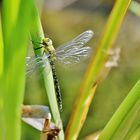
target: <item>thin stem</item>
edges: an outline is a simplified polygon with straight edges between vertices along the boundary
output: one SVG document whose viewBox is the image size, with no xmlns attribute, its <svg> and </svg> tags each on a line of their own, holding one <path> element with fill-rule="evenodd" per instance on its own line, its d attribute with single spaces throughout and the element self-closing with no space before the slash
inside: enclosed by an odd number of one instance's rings
<svg viewBox="0 0 140 140">
<path fill-rule="evenodd" d="M 64 138 L 62 123 L 60 116 L 58 107 L 56 97 L 54 85 L 54 82 L 52 73 L 51 68 L 49 64 L 49 63 L 48 61 L 47 69 L 50 69 L 49 75 L 47 70 L 43 70 L 43 77 L 45 85 L 46 92 L 48 97 L 49 102 L 51 111 L 52 113 L 52 118 L 55 124 L 59 127 L 60 127 L 61 131 L 59 137 L 60 140 L 63 140 Z M 44 37 L 44 35 L 41 23 L 36 6 L 34 6 L 33 18 L 34 24 L 33 24 L 31 29 L 30 31 L 32 40 L 36 42 L 42 42 L 42 41 Z M 41 47 L 39 43 L 35 43 L 33 44 L 34 46 L 34 50 L 36 55 L 42 55 L 44 50 L 43 49 L 43 48 L 35 50 L 37 49 L 35 48 L 39 48 Z"/>
<path fill-rule="evenodd" d="M 139 110 L 140 104 L 140 80 L 139 80 L 132 89 L 129 93 L 128 95 L 117 110 L 102 132 L 99 138 L 99 140 L 114 139 L 119 139 L 121 135 L 122 140 L 123 139 L 128 139 L 132 136 L 131 135 L 135 136 L 132 134 L 136 132 L 133 130 L 132 132 L 132 127 L 134 130 L 136 125 L 137 127 L 139 124 L 139 120 L 140 114 Z M 129 135 L 129 137 L 126 136 Z"/>
<path fill-rule="evenodd" d="M 86 104 L 89 99 L 89 97 L 92 97 L 92 99 L 95 92 L 93 89 L 94 92 L 91 92 L 92 87 L 95 89 L 94 85 L 97 83 L 98 83 L 98 78 L 102 72 L 108 56 L 107 52 L 109 51 L 116 38 L 123 20 L 125 16 L 127 10 L 131 0 L 120 0 L 116 1 L 115 5 L 111 13 L 105 28 L 105 30 L 102 36 L 98 45 L 95 57 L 93 57 L 85 75 L 84 81 L 81 86 L 79 95 L 76 100 L 72 115 L 71 115 L 66 131 L 66 139 L 69 140 L 76 140 L 82 127 L 86 117 L 91 101 L 88 105 Z"/>
</svg>

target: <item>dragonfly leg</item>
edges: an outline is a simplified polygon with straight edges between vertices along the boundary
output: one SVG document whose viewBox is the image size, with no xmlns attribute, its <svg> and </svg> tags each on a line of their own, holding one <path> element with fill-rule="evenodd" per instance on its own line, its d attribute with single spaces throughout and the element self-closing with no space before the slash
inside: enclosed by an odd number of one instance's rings
<svg viewBox="0 0 140 140">
<path fill-rule="evenodd" d="M 41 47 L 37 47 L 39 48 L 34 48 L 34 50 L 37 50 L 43 48 Z"/>
</svg>

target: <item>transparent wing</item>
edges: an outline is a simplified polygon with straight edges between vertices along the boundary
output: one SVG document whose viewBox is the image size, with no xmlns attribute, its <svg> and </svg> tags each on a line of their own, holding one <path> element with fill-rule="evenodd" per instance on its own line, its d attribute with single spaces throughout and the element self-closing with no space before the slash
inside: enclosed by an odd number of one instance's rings
<svg viewBox="0 0 140 140">
<path fill-rule="evenodd" d="M 68 51 L 74 48 L 78 48 L 82 47 L 92 38 L 93 34 L 94 34 L 92 30 L 88 30 L 82 33 L 72 40 L 67 43 L 63 45 L 62 45 L 56 49 L 57 55 L 62 55 Z"/>
<path fill-rule="evenodd" d="M 65 53 L 62 55 L 57 55 L 57 60 L 62 63 L 65 64 L 70 65 L 76 63 L 78 63 L 83 60 L 89 57 L 91 53 L 91 48 L 89 47 L 85 47 L 81 48 L 74 48 L 70 50 L 66 53 Z"/>
<path fill-rule="evenodd" d="M 92 38 L 93 34 L 93 31 L 89 30 L 88 30 L 84 32 L 75 38 L 71 41 L 61 46 L 56 49 L 57 59 L 58 60 L 62 63 L 64 64 L 68 64 L 77 63 L 82 60 L 83 60 L 89 56 L 91 52 L 91 48 L 89 47 L 82 47 Z"/>
<path fill-rule="evenodd" d="M 62 45 L 56 49 L 56 54 L 57 60 L 64 64 L 68 64 L 77 63 L 81 60 L 82 60 L 88 57 L 91 51 L 90 47 L 83 47 L 92 37 L 94 33 L 90 30 L 87 30 L 75 38 L 71 41 L 63 45 Z M 26 57 L 26 74 L 27 76 L 33 73 L 36 69 L 41 68 L 43 70 L 48 67 L 48 63 L 47 58 L 48 60 L 49 55 L 43 55 L 45 56 L 30 57 Z M 48 72 L 49 74 L 49 69 Z"/>
<path fill-rule="evenodd" d="M 37 55 L 39 56 L 34 57 L 36 56 L 28 57 L 26 57 L 26 76 L 30 76 L 34 71 L 38 69 L 42 71 L 45 69 L 45 71 L 46 69 L 48 74 L 50 71 L 49 67 L 47 66 L 49 66 L 49 62 L 47 61 L 48 55 L 43 55 L 45 56 L 39 55 L 41 56 Z"/>
</svg>

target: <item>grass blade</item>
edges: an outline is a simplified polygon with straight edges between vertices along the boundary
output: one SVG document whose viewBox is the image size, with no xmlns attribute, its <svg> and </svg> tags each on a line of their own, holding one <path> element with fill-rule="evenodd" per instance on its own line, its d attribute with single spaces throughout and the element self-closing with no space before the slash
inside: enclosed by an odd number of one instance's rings
<svg viewBox="0 0 140 140">
<path fill-rule="evenodd" d="M 3 84 L 1 82 L 3 70 L 3 38 L 2 33 L 1 18 L 1 14 L 0 16 L 0 115 L 1 113 L 0 117 L 0 121 L 1 127 L 4 128 L 3 123 L 3 113 L 2 115 L 3 109 L 2 111 L 3 107 L 3 91 L 1 85 Z M 0 139 L 3 139 L 3 129 L 0 131 Z"/>
<path fill-rule="evenodd" d="M 47 71 L 43 70 L 43 77 L 45 85 L 46 91 L 48 98 L 52 114 L 54 123 L 56 124 L 56 126 L 60 127 L 61 130 L 59 135 L 59 139 L 62 140 L 64 139 L 64 136 L 62 124 L 60 116 L 58 107 L 56 97 L 55 91 L 53 78 L 52 73 L 52 71 L 50 71 L 49 76 Z M 31 37 L 34 42 L 42 42 L 42 40 L 44 37 L 44 35 L 42 27 L 36 6 L 34 6 L 33 18 L 34 24 L 32 26 L 30 33 L 31 33 Z M 43 52 L 43 47 L 42 49 L 36 50 L 35 49 L 35 53 L 36 55 L 44 53 Z M 37 48 L 41 46 L 37 43 L 34 43 L 34 48 Z M 51 67 L 49 66 L 46 67 L 49 69 L 51 69 Z"/>
<path fill-rule="evenodd" d="M 20 1 L 15 0 L 13 1 L 5 0 L 3 4 L 2 11 L 3 15 L 2 16 L 2 25 L 4 45 L 4 61 L 3 59 L 4 66 L 4 70 L 2 76 L 1 83 L 0 81 L 2 88 L 3 86 L 3 106 L 4 126 L 3 131 L 5 132 L 3 137 L 7 140 L 16 140 L 20 139 L 20 128 L 21 110 L 21 106 L 23 101 L 25 77 L 25 60 L 26 52 L 28 37 L 28 31 L 31 23 L 30 21 L 31 17 L 32 5 L 33 0 L 27 1 L 22 0 Z"/>
<path fill-rule="evenodd" d="M 1 14 L 0 16 L 0 77 L 1 77 L 3 70 L 3 39 L 2 32 L 1 19 Z"/>
<path fill-rule="evenodd" d="M 116 38 L 123 20 L 131 0 L 118 0 L 120 1 L 116 1 L 115 5 L 108 20 L 105 30 L 97 48 L 98 48 L 96 54 L 95 58 L 92 58 L 91 62 L 86 73 L 84 81 L 81 86 L 80 91 L 80 93 L 76 100 L 74 110 L 70 118 L 66 131 L 66 139 L 69 140 L 73 140 L 77 139 L 79 133 L 81 129 L 87 114 L 90 103 L 88 103 L 88 107 L 86 103 L 90 97 L 94 98 L 93 97 L 95 91 L 91 93 L 91 89 L 94 84 L 96 84 L 98 76 L 101 74 L 104 67 L 104 65 L 107 59 L 107 53 L 112 46 Z M 83 115 L 84 117 L 84 118 L 82 117 Z"/>
<path fill-rule="evenodd" d="M 120 106 L 109 122 L 104 129 L 99 138 L 99 140 L 111 139 L 116 140 L 121 138 L 123 140 L 131 138 L 129 137 L 134 137 L 135 133 L 137 133 L 137 131 L 135 131 L 139 128 L 140 120 L 139 122 L 140 112 L 139 113 L 140 106 L 140 79 L 132 89 L 126 98 Z M 140 136 L 140 131 L 139 134 Z M 132 130 L 133 128 L 133 132 Z"/>
<path fill-rule="evenodd" d="M 2 19 L 4 28 L 4 32 L 3 33 L 5 42 L 4 40 L 5 43 L 6 41 L 8 36 L 9 38 L 10 36 L 10 35 L 14 26 L 15 26 L 18 15 L 20 4 L 21 1 L 19 0 L 10 1 L 8 0 L 4 0 L 3 3 L 3 10 L 2 8 L 3 12 L 2 11 L 3 15 L 4 18 Z M 9 23 L 11 24 L 8 24 Z"/>
</svg>

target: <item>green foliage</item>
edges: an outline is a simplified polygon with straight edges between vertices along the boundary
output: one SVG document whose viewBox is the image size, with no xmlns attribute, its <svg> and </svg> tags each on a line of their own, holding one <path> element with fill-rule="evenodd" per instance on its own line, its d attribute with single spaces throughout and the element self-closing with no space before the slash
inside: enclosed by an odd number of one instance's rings
<svg viewBox="0 0 140 140">
<path fill-rule="evenodd" d="M 43 77 L 45 85 L 46 92 L 48 97 L 49 102 L 51 111 L 52 113 L 53 121 L 55 122 L 56 126 L 59 126 L 61 130 L 60 135 L 59 133 L 59 138 L 62 140 L 64 139 L 64 136 L 63 129 L 60 116 L 58 107 L 56 97 L 55 91 L 53 78 L 52 73 L 52 71 L 50 71 L 49 76 L 47 71 L 46 69 L 44 70 L 43 71 Z M 31 37 L 33 41 L 34 42 L 42 42 L 42 40 L 44 37 L 44 35 L 42 27 L 38 13 L 38 12 L 35 6 L 34 7 L 33 16 L 33 20 L 34 22 L 31 29 L 30 34 L 31 32 Z M 35 50 L 35 54 L 37 55 L 39 54 L 43 54 L 43 48 L 40 50 Z M 36 43 L 34 43 L 34 49 L 35 48 L 41 47 L 40 46 L 40 44 Z M 47 68 L 48 69 L 52 70 L 51 69 L 51 68 L 48 64 Z"/>
<path fill-rule="evenodd" d="M 1 85 L 0 104 L 0 112 L 4 112 L 0 119 L 0 122 L 4 122 L 2 126 L 3 126 L 1 133 L 0 138 L 5 137 L 5 139 L 15 139 L 13 140 L 19 139 L 20 135 L 20 128 L 21 110 L 21 106 L 23 102 L 23 98 L 25 85 L 25 61 L 26 51 L 29 39 L 29 31 L 31 31 L 31 35 L 32 39 L 36 41 L 41 42 L 42 38 L 44 37 L 40 20 L 36 7 L 35 1 L 25 1 L 21 0 L 10 1 L 6 0 L 3 2 L 2 29 L 0 27 L 0 55 L 1 59 L 0 60 L 0 80 Z M 58 109 L 56 100 L 53 79 L 51 71 L 48 77 L 45 72 L 43 74 L 45 78 L 46 88 L 48 95 L 53 116 L 54 122 L 62 129 L 61 121 Z M 64 139 L 63 131 L 62 130 L 59 138 Z M 36 54 L 40 54 L 42 52 L 37 51 Z M 3 40 L 4 42 L 4 51 L 3 48 Z M 3 29 L 3 37 L 2 35 L 2 31 Z M 3 134 L 5 130 L 5 135 Z M 31 25 L 32 22 L 32 27 Z"/>
<path fill-rule="evenodd" d="M 2 115 L 3 107 L 3 97 L 2 94 L 3 96 L 2 91 L 3 93 L 2 86 L 2 82 L 1 82 L 3 70 L 3 44 L 2 31 L 1 22 L 1 18 L 0 21 L 0 115 L 1 113 L 0 118 L 0 123 L 3 129 L 3 113 Z M 3 135 L 3 130 L 1 130 L 0 133 L 0 139 L 2 139 Z"/>
<path fill-rule="evenodd" d="M 0 139 L 13 140 L 18 140 L 20 137 L 20 128 L 21 110 L 21 106 L 23 102 L 24 89 L 25 83 L 25 62 L 26 50 L 28 45 L 29 37 L 29 30 L 31 35 L 31 39 L 36 42 L 41 42 L 44 37 L 44 35 L 39 15 L 35 4 L 33 0 L 29 1 L 19 0 L 10 1 L 6 0 L 3 2 L 2 21 L 2 27 L 0 26 L 0 115 L 0 125 L 1 123 Z M 81 87 L 79 96 L 76 100 L 76 106 L 71 114 L 71 118 L 68 125 L 66 133 L 66 139 L 73 140 L 77 139 L 77 138 L 85 120 L 91 102 L 94 96 L 95 91 L 98 84 L 98 77 L 102 71 L 105 63 L 108 56 L 105 52 L 109 51 L 116 38 L 125 15 L 131 0 L 121 0 L 116 2 L 115 6 L 112 11 L 108 21 L 104 32 L 102 37 L 99 42 L 97 51 L 96 52 L 96 56 L 92 59 L 84 80 Z M 140 120 L 139 122 L 140 113 L 139 115 L 140 93 L 140 82 L 139 80 L 116 112 L 103 131 L 99 139 L 103 140 L 106 139 L 126 139 L 135 140 L 140 138 L 139 128 Z M 60 127 L 62 130 L 59 136 L 59 139 L 63 140 L 64 138 L 63 130 L 60 116 L 58 108 L 56 99 L 53 79 L 51 71 L 48 76 L 47 71 L 44 71 L 43 74 L 44 83 L 50 106 L 53 119 L 56 125 Z M 35 51 L 35 54 L 42 54 L 43 49 Z M 35 43 L 33 47 L 36 48 L 41 45 Z M 64 29 L 58 28 L 59 33 Z"/>
<path fill-rule="evenodd" d="M 32 9 L 33 1 L 26 1 L 22 0 L 20 1 L 16 0 L 12 1 L 5 0 L 3 3 L 2 20 L 3 41 L 4 46 L 3 55 L 4 53 L 3 62 L 3 72 L 0 79 L 1 80 L 2 94 L 3 104 L 2 108 L 3 114 L 3 128 L 1 128 L 1 130 L 6 133 L 3 133 L 3 137 L 7 140 L 13 139 L 14 140 L 18 140 L 20 137 L 20 128 L 21 110 L 21 106 L 23 101 L 25 77 L 25 60 L 26 52 L 28 37 L 28 32 L 30 27 L 31 21 L 30 22 L 31 17 L 31 13 Z"/>
<path fill-rule="evenodd" d="M 3 44 L 2 31 L 2 29 L 1 25 L 2 27 L 1 22 L 1 18 L 0 21 L 0 77 L 2 75 L 3 69 Z M 1 16 L 0 15 L 0 17 L 1 17 Z"/>
<path fill-rule="evenodd" d="M 131 0 L 121 0 L 116 2 L 114 7 L 111 13 L 106 26 L 102 37 L 97 48 L 98 48 L 95 58 L 93 57 L 85 75 L 85 78 L 82 84 L 80 91 L 80 93 L 76 101 L 75 109 L 72 114 L 66 131 L 66 139 L 70 140 L 74 140 L 77 139 L 79 133 L 83 124 L 91 102 L 95 92 L 96 84 L 99 83 L 98 78 L 102 72 L 104 68 L 104 66 L 108 56 L 108 54 L 104 52 L 109 52 L 110 49 L 116 38 L 123 20 Z M 101 79 L 104 79 L 104 77 L 102 78 L 101 76 Z"/>
<path fill-rule="evenodd" d="M 139 130 L 140 120 L 139 121 L 140 114 L 139 110 L 140 104 L 140 81 L 138 81 L 134 87 L 132 89 L 126 98 L 122 103 L 118 109 L 109 122 L 104 129 L 99 138 L 99 140 L 107 140 L 105 139 L 117 140 L 121 138 L 121 140 L 130 140 L 135 137 L 140 138 L 140 132 L 137 130 Z M 135 138 L 134 140 L 136 140 Z"/>
</svg>

